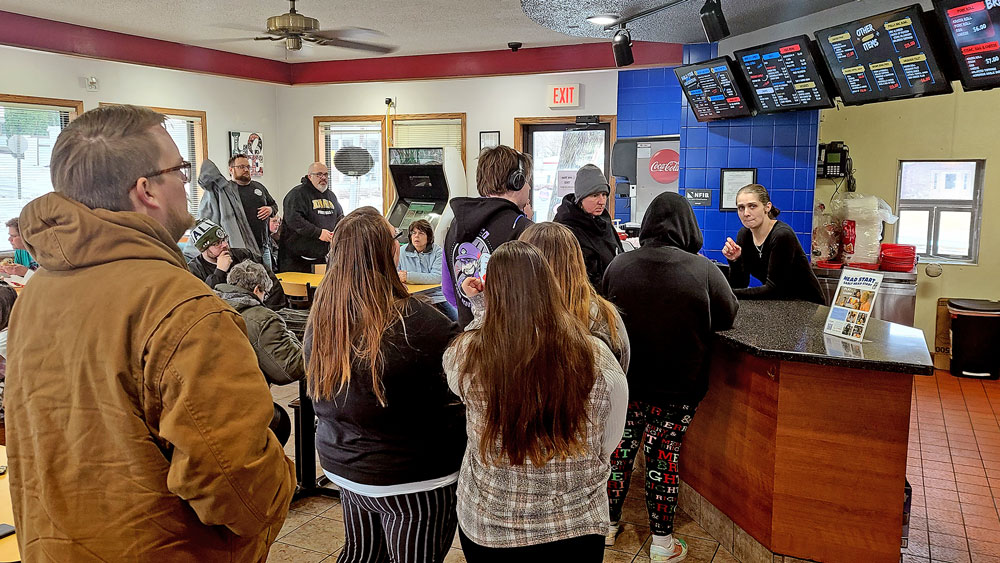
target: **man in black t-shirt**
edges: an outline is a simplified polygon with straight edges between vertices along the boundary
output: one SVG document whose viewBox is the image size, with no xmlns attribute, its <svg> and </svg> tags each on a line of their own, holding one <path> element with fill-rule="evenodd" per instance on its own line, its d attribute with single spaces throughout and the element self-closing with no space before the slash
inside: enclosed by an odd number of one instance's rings
<svg viewBox="0 0 1000 563">
<path fill-rule="evenodd" d="M 245 154 L 238 153 L 230 158 L 229 165 L 230 177 L 237 187 L 239 196 L 250 230 L 260 249 L 263 262 L 268 268 L 273 270 L 275 266 L 270 251 L 268 223 L 271 216 L 278 213 L 276 202 L 261 183 L 251 180 L 251 168 L 249 160 Z"/>
</svg>

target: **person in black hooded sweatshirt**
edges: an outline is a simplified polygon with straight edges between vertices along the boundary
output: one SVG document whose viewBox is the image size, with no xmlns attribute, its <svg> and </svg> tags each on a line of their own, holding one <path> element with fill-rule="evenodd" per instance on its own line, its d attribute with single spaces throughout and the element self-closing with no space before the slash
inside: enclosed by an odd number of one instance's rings
<svg viewBox="0 0 1000 563">
<path fill-rule="evenodd" d="M 714 331 L 731 329 L 738 309 L 738 301 L 720 269 L 706 258 L 697 254 L 702 247 L 703 237 L 690 204 L 679 194 L 666 191 L 655 198 L 646 211 L 640 229 L 640 249 L 620 255 L 612 261 L 603 279 L 604 295 L 620 309 L 631 343 L 631 360 L 627 375 L 630 400 L 624 436 L 611 461 L 612 470 L 608 485 L 611 520 L 606 544 L 613 544 L 638 448 L 643 445 L 646 459 L 646 499 L 653 536 L 650 556 L 652 561 L 678 561 L 686 555 L 687 548 L 683 541 L 672 536 L 678 493 L 678 461 L 681 442 L 699 402 L 707 392 L 709 355 Z"/>
<path fill-rule="evenodd" d="M 456 197 L 450 203 L 454 218 L 446 234 L 442 262 L 442 291 L 447 301 L 457 308 L 460 327 L 466 327 L 473 319 L 471 303 L 460 289 L 462 281 L 468 277 L 482 278 L 486 273 L 489 257 L 498 246 L 510 240 L 515 240 L 532 223 L 530 210 L 532 157 L 503 145 L 482 150 L 477 163 L 476 182 L 480 198 Z"/>
<path fill-rule="evenodd" d="M 607 207 L 607 203 L 610 193 L 610 187 L 605 176 L 598 167 L 588 163 L 577 172 L 573 194 L 566 194 L 553 220 L 566 226 L 573 232 L 581 247 L 588 276 L 592 285 L 599 290 L 604 273 L 611 261 L 623 251 L 620 238 L 612 223 Z"/>
</svg>

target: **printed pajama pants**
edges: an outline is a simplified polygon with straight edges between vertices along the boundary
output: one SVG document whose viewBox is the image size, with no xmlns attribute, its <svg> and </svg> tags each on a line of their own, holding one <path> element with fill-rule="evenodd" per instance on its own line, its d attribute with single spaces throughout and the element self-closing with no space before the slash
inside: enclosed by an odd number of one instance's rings
<svg viewBox="0 0 1000 563">
<path fill-rule="evenodd" d="M 643 447 L 646 461 L 645 494 L 650 526 L 654 535 L 664 536 L 672 533 L 679 492 L 679 455 L 682 440 L 698 405 L 673 404 L 653 405 L 638 401 L 629 402 L 623 438 L 611 459 L 611 473 L 608 485 L 611 521 L 616 522 L 620 520 L 634 464 L 640 445 Z"/>
</svg>

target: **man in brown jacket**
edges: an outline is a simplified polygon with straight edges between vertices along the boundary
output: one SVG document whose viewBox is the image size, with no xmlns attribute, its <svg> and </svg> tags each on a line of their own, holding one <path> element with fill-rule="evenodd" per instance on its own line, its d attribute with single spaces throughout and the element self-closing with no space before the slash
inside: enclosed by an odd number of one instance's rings
<svg viewBox="0 0 1000 563">
<path fill-rule="evenodd" d="M 25 243 L 42 267 L 21 294 L 11 319 L 6 393 L 8 453 L 15 524 L 23 560 L 33 562 L 103 561 L 182 562 L 263 562 L 286 516 L 294 483 L 292 465 L 268 427 L 272 414 L 270 395 L 239 316 L 190 273 L 175 242 L 191 224 L 184 187 L 191 170 L 162 126 L 163 116 L 141 107 L 111 106 L 84 113 L 62 132 L 53 148 L 51 173 L 55 192 L 28 203 L 19 219 Z"/>
</svg>

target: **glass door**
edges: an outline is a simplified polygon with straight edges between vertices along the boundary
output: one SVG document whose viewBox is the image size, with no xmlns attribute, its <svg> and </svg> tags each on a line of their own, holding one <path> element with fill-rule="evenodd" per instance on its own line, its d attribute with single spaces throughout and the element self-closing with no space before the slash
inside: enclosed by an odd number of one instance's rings
<svg viewBox="0 0 1000 563">
<path fill-rule="evenodd" d="M 577 170 L 587 164 L 595 164 L 606 174 L 610 167 L 610 123 L 583 125 L 567 123 L 563 124 L 529 124 L 523 126 L 524 151 L 533 157 L 532 204 L 535 222 L 551 221 L 555 215 L 555 211 L 566 194 L 573 193 L 573 186 Z"/>
</svg>

